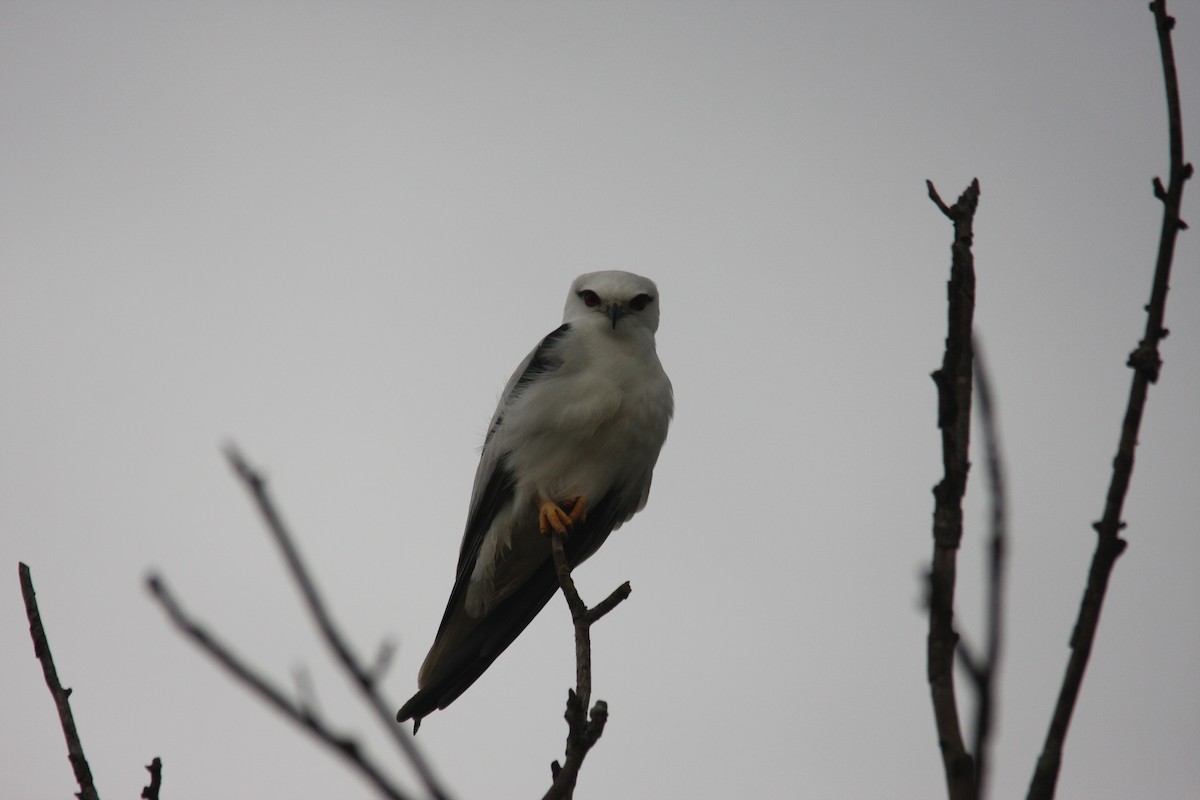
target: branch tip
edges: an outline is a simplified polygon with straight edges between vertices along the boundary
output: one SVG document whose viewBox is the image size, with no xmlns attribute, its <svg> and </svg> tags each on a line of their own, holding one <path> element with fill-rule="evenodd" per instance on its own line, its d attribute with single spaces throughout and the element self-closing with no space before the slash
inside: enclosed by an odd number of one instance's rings
<svg viewBox="0 0 1200 800">
<path fill-rule="evenodd" d="M 926 183 L 928 195 L 931 200 L 945 216 L 952 218 L 952 213 L 950 208 L 944 203 L 931 180 L 926 179 Z"/>
<path fill-rule="evenodd" d="M 144 787 L 140 796 L 144 800 L 159 800 L 159 795 L 161 786 L 162 772 L 162 762 L 160 757 L 154 757 L 151 763 L 144 768 L 150 773 L 150 783 Z"/>
<path fill-rule="evenodd" d="M 39 609 L 29 566 L 19 562 L 19 579 L 33 643 L 35 656 L 41 663 L 45 681 L 55 703 L 68 751 L 68 757 L 80 790 L 76 795 L 83 800 L 98 800 L 98 795 L 69 704 L 70 689 L 65 689 L 60 683 Z"/>
<path fill-rule="evenodd" d="M 964 742 L 955 693 L 953 667 L 959 638 L 953 622 L 957 551 L 962 537 L 962 502 L 968 478 L 973 362 L 972 336 L 975 276 L 972 247 L 974 215 L 978 205 L 979 183 L 975 178 L 952 207 L 947 207 L 928 180 L 930 198 L 953 224 L 950 273 L 947 289 L 947 329 L 942 365 L 931 375 L 937 388 L 937 421 L 941 434 L 943 477 L 934 487 L 933 546 L 928 587 L 927 677 L 949 798 L 956 800 L 974 798 L 974 764 Z M 972 668 L 975 660 L 959 649 L 961 655 Z"/>
</svg>

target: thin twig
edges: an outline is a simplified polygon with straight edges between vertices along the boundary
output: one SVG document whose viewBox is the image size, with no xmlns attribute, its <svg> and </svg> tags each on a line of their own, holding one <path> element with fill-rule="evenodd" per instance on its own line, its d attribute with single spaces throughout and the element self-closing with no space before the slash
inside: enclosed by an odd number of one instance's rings
<svg viewBox="0 0 1200 800">
<path fill-rule="evenodd" d="M 68 749 L 68 757 L 80 790 L 77 796 L 82 800 L 98 800 L 98 795 L 69 704 L 70 688 L 64 688 L 60 683 L 38 607 L 29 567 L 23 563 L 19 563 L 19 578 L 36 657 L 41 663 L 45 679 L 56 706 Z"/>
<path fill-rule="evenodd" d="M 987 593 L 987 625 L 985 653 L 971 672 L 976 688 L 977 704 L 973 742 L 976 800 L 983 800 L 987 791 L 987 771 L 994 712 L 997 696 L 996 681 L 1002 646 L 1002 630 L 1007 542 L 1007 500 L 1004 477 L 1004 470 L 995 411 L 985 359 L 975 343 L 975 385 L 977 392 L 979 418 L 984 441 L 985 463 L 991 506 Z"/>
<path fill-rule="evenodd" d="M 927 642 L 927 676 L 950 800 L 973 800 L 975 768 L 963 740 L 955 693 L 953 669 L 958 638 L 953 622 L 957 551 L 962 537 L 962 501 L 967 484 L 972 382 L 972 328 L 974 305 L 975 279 L 972 250 L 973 222 L 980 191 L 978 180 L 974 180 L 952 207 L 942 201 L 932 183 L 927 181 L 929 196 L 954 225 L 951 272 L 948 284 L 948 329 L 942 367 L 932 374 L 938 390 L 938 426 L 942 431 L 943 479 L 934 487 L 933 550 L 929 580 L 929 603 L 930 621 Z"/>
<path fill-rule="evenodd" d="M 162 578 L 152 574 L 147 580 L 147 587 L 175 625 L 191 640 L 237 679 L 298 725 L 307 730 L 319 741 L 336 753 L 374 785 L 380 794 L 394 800 L 407 800 L 409 796 L 397 787 L 363 751 L 355 738 L 336 733 L 313 711 L 300 708 L 269 681 L 240 660 L 229 647 L 218 641 L 201 625 L 189 617 L 168 589 Z"/>
<path fill-rule="evenodd" d="M 579 595 L 571 575 L 571 568 L 566 557 L 562 535 L 552 534 L 551 539 L 552 553 L 559 585 L 570 609 L 574 627 L 576 647 L 576 688 L 568 693 L 565 717 L 568 724 L 568 734 L 564 761 L 561 766 L 556 760 L 552 765 L 553 782 L 542 800 L 569 800 L 572 796 L 583 760 L 602 734 L 608 717 L 607 703 L 598 700 L 588 716 L 592 680 L 591 665 L 590 626 L 626 599 L 632 590 L 627 581 L 611 593 L 604 601 L 589 609 Z"/>
<path fill-rule="evenodd" d="M 150 764 L 145 767 L 150 774 L 150 783 L 144 787 L 141 796 L 142 800 L 159 800 L 162 777 L 162 762 L 159 757 L 155 757 Z"/>
<path fill-rule="evenodd" d="M 1193 173 L 1192 165 L 1184 160 L 1179 88 L 1170 33 L 1174 23 L 1163 0 L 1156 0 L 1149 5 L 1155 20 L 1163 70 L 1168 112 L 1170 167 L 1169 185 L 1165 190 L 1159 178 L 1154 179 L 1155 196 L 1163 202 L 1163 219 L 1144 336 L 1126 363 L 1133 371 L 1130 392 L 1102 518 L 1093 525 L 1097 533 L 1097 541 L 1075 626 L 1070 641 L 1071 652 L 1044 745 L 1034 772 L 1027 797 L 1031 800 L 1050 800 L 1055 794 L 1065 740 L 1090 656 L 1111 571 L 1127 544 L 1119 535 L 1126 524 L 1120 519 L 1134 464 L 1134 455 L 1149 385 L 1157 381 L 1162 363 L 1158 348 L 1167 331 L 1162 325 L 1177 232 L 1188 226 L 1178 217 L 1184 185 Z"/>
<path fill-rule="evenodd" d="M 230 465 L 250 494 L 266 525 L 280 549 L 287 565 L 323 638 L 370 708 L 417 773 L 429 793 L 438 800 L 444 800 L 449 796 L 442 788 L 409 733 L 396 723 L 392 709 L 395 705 L 381 697 L 376 685 L 381 671 L 364 667 L 343 637 L 328 611 L 268 490 L 265 478 L 247 462 L 235 446 L 231 445 L 224 450 Z"/>
<path fill-rule="evenodd" d="M 594 623 L 611 611 L 618 605 L 630 596 L 631 592 L 631 584 L 627 581 L 617 588 L 606 598 L 595 606 L 588 610 L 587 615 L 587 620 L 589 624 Z"/>
</svg>

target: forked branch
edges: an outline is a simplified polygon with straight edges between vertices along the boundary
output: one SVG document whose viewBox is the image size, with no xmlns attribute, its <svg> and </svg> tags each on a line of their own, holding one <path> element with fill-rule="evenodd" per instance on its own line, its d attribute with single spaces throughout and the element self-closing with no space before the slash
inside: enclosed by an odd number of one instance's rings
<svg viewBox="0 0 1200 800">
<path fill-rule="evenodd" d="M 589 609 L 580 597 L 573 581 L 564 548 L 563 535 L 553 534 L 551 543 L 555 567 L 560 587 L 570 609 L 574 626 L 576 649 L 576 688 L 568 693 L 565 717 L 568 724 L 568 732 L 564 762 L 560 765 L 556 760 L 552 765 L 553 782 L 542 800 L 566 800 L 572 797 L 582 763 L 587 754 L 602 735 L 608 717 L 607 704 L 598 700 L 588 715 L 591 692 L 591 659 L 590 626 L 630 596 L 631 584 L 625 582 L 594 607 Z"/>
<path fill-rule="evenodd" d="M 171 620 L 182 633 L 225 669 L 233 677 L 341 757 L 372 784 L 381 795 L 392 800 L 407 800 L 410 796 L 397 787 L 363 750 L 355 738 L 335 731 L 311 708 L 303 706 L 290 698 L 267 678 L 248 665 L 227 646 L 219 640 L 184 610 L 160 576 L 152 575 L 147 580 L 147 587 Z"/>
<path fill-rule="evenodd" d="M 381 696 L 378 687 L 383 661 L 371 668 L 364 667 L 332 619 L 301 556 L 268 491 L 266 482 L 260 473 L 251 467 L 235 448 L 231 447 L 225 452 L 233 469 L 247 489 L 281 551 L 288 567 L 323 638 L 339 663 L 416 772 L 430 798 L 444 800 L 448 795 L 441 787 L 408 733 L 395 723 L 391 713 L 392 703 Z M 337 754 L 362 775 L 385 797 L 403 800 L 408 797 L 363 750 L 355 738 L 333 730 L 317 711 L 315 704 L 291 698 L 188 615 L 169 590 L 161 577 L 152 574 L 146 582 L 150 591 L 179 629 L 234 677 Z"/>
<path fill-rule="evenodd" d="M 332 618 L 268 490 L 266 479 L 248 463 L 235 446 L 231 445 L 224 450 L 230 465 L 251 496 L 268 529 L 279 547 L 285 562 L 299 588 L 308 609 L 322 637 L 368 706 L 421 779 L 430 795 L 437 800 L 444 800 L 448 795 L 442 788 L 409 733 L 396 723 L 391 709 L 393 704 L 381 697 L 377 685 L 384 662 L 372 669 L 364 667 Z"/>
</svg>

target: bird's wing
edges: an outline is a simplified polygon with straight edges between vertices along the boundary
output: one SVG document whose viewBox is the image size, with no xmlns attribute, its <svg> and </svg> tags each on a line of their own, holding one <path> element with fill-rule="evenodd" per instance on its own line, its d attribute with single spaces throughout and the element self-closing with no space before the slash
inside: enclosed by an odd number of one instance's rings
<svg viewBox="0 0 1200 800">
<path fill-rule="evenodd" d="M 465 593 L 483 542 L 498 512 L 512 498 L 516 481 L 506 462 L 506 453 L 495 440 L 495 435 L 503 423 L 505 412 L 516 399 L 524 387 L 542 375 L 551 373 L 561 365 L 561 360 L 555 353 L 555 344 L 569 331 L 569 326 L 565 324 L 546 336 L 524 359 L 508 381 L 489 426 L 476 475 L 456 571 L 456 580 L 439 629 L 439 636 L 444 629 L 453 609 Z"/>
<path fill-rule="evenodd" d="M 558 588 L 557 576 L 547 548 L 547 560 L 513 594 L 506 598 L 459 643 L 439 661 L 437 668 L 422 687 L 406 702 L 397 715 L 399 721 L 416 719 L 416 723 L 436 709 L 444 708 L 456 699 L 480 677 L 495 660 L 523 631 L 552 598 Z M 614 494 L 609 494 L 589 509 L 587 519 L 573 527 L 564 542 L 568 562 L 574 567 L 594 553 L 603 543 L 609 534 L 631 512 L 619 502 Z M 447 608 L 447 618 L 451 617 L 459 596 L 455 594 Z M 458 594 L 461 576 L 454 590 Z"/>
</svg>

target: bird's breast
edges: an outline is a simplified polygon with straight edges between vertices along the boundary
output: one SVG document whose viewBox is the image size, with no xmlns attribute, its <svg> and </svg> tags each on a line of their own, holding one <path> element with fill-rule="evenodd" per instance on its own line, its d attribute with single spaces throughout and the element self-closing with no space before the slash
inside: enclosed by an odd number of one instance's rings
<svg viewBox="0 0 1200 800">
<path fill-rule="evenodd" d="M 580 494 L 595 501 L 617 484 L 630 482 L 651 470 L 665 437 L 671 409 L 670 385 L 657 362 L 633 366 L 610 358 L 606 364 L 593 364 L 588 369 L 557 375 L 541 384 L 527 397 L 530 427 L 523 452 L 516 455 L 521 462 L 516 471 L 538 495 L 558 500 Z"/>
</svg>

